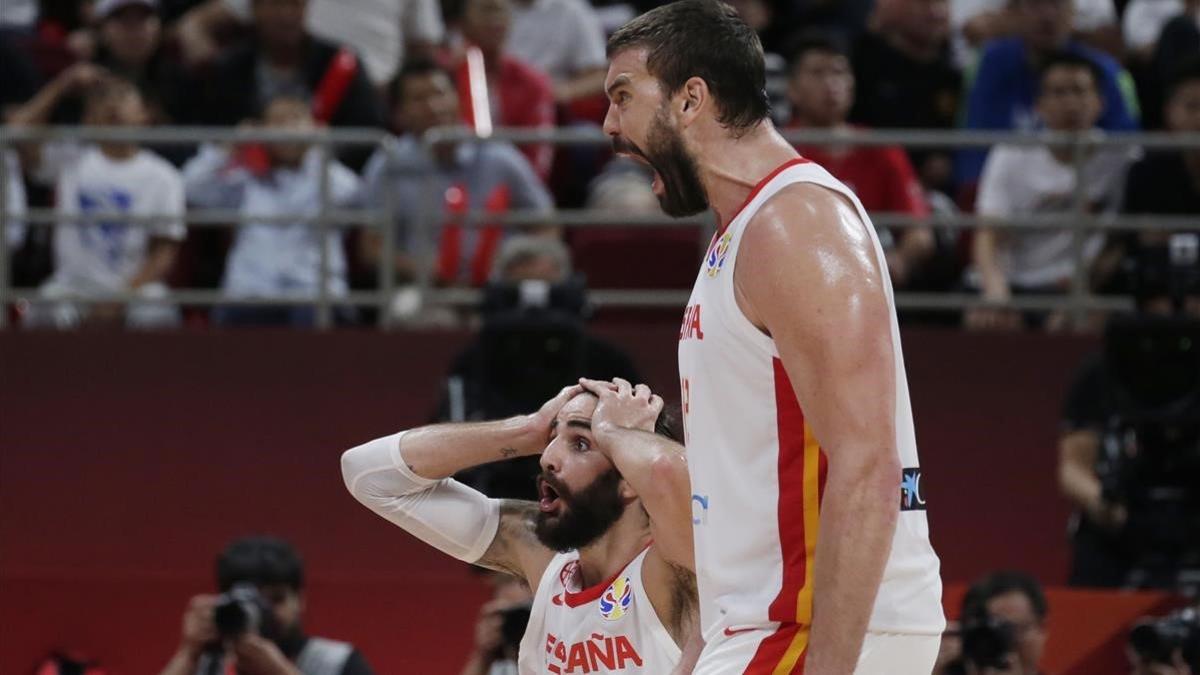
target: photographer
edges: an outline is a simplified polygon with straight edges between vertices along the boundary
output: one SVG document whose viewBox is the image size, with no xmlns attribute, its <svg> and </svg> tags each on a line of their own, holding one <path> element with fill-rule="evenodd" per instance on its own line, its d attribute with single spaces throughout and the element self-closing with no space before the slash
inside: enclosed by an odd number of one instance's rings
<svg viewBox="0 0 1200 675">
<path fill-rule="evenodd" d="M 231 543 L 222 553 L 215 564 L 220 595 L 198 595 L 192 598 L 184 614 L 180 647 L 160 675 L 223 675 L 232 671 L 242 675 L 372 675 L 372 671 L 360 653 L 350 644 L 305 635 L 301 627 L 304 604 L 304 562 L 287 542 L 271 537 L 249 537 Z"/>
<path fill-rule="evenodd" d="M 520 641 L 527 627 L 533 597 L 527 585 L 519 578 L 510 574 L 488 571 L 488 575 L 494 589 L 493 597 L 481 607 L 479 618 L 475 627 L 475 637 L 473 649 L 460 675 L 514 675 L 518 673 L 517 658 Z"/>
<path fill-rule="evenodd" d="M 1048 607 L 1041 585 L 1027 573 L 1001 570 L 974 582 L 963 598 L 960 624 L 961 649 L 957 659 L 949 664 L 939 675 L 1038 675 L 1047 637 L 1045 626 Z M 952 648 L 953 640 L 944 640 L 943 644 Z"/>
<path fill-rule="evenodd" d="M 1134 291 L 1139 311 L 1132 317 L 1114 317 L 1106 330 L 1103 352 L 1081 366 L 1064 404 L 1064 429 L 1059 442 L 1059 483 L 1064 494 L 1075 506 L 1072 568 L 1069 583 L 1074 586 L 1183 588 L 1188 570 L 1200 568 L 1200 479 L 1200 362 L 1192 346 L 1200 336 L 1200 271 L 1197 234 L 1171 234 L 1165 246 L 1143 247 L 1127 266 L 1127 282 Z"/>
<path fill-rule="evenodd" d="M 1164 617 L 1143 619 L 1136 624 L 1130 633 L 1127 651 L 1131 667 L 1131 675 L 1193 675 L 1200 672 L 1200 605 Z"/>
</svg>

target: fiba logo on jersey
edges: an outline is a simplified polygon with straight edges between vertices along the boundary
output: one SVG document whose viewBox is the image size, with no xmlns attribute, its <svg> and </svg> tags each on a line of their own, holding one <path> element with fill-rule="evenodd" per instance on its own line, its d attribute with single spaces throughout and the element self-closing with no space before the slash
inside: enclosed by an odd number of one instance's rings
<svg viewBox="0 0 1200 675">
<path fill-rule="evenodd" d="M 600 597 L 598 604 L 601 617 L 609 621 L 615 621 L 621 619 L 628 613 L 633 601 L 632 586 L 627 576 L 621 576 L 616 579 Z"/>
<path fill-rule="evenodd" d="M 733 237 L 732 232 L 726 232 L 718 239 L 713 242 L 706 256 L 706 270 L 708 278 L 715 278 L 719 273 L 725 262 Z"/>
</svg>

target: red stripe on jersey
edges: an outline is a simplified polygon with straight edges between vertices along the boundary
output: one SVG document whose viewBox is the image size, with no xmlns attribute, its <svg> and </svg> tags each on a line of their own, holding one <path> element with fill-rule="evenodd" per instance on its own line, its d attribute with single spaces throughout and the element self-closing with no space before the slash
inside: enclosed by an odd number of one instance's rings
<svg viewBox="0 0 1200 675">
<path fill-rule="evenodd" d="M 760 642 L 754 657 L 743 672 L 743 675 L 777 675 L 783 673 L 790 675 L 803 675 L 806 649 L 800 653 L 799 658 L 792 663 L 786 663 L 788 652 L 801 643 L 806 647 L 807 628 L 794 623 L 782 625 Z"/>
<path fill-rule="evenodd" d="M 783 565 L 782 585 L 768 612 L 769 619 L 785 623 L 797 622 L 797 603 L 800 590 L 804 587 L 808 563 L 807 556 L 804 510 L 805 466 L 805 420 L 782 361 L 776 358 L 773 362 L 778 437 L 779 441 L 777 521 Z"/>
<path fill-rule="evenodd" d="M 716 235 L 722 234 L 728 226 L 745 208 L 758 194 L 767 184 L 783 171 L 792 166 L 809 163 L 811 161 L 802 157 L 796 157 L 780 165 L 756 184 L 743 203 L 721 226 Z"/>
</svg>

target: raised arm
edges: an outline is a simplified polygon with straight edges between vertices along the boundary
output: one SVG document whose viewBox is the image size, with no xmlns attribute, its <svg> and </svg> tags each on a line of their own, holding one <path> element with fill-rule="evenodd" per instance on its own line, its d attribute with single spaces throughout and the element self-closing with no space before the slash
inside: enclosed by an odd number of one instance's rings
<svg viewBox="0 0 1200 675">
<path fill-rule="evenodd" d="M 569 386 L 534 414 L 493 422 L 435 425 L 414 429 L 375 440 L 344 452 L 341 462 L 344 481 L 352 495 L 371 510 L 439 550 L 464 561 L 524 577 L 535 588 L 553 553 L 533 536 L 537 507 L 533 502 L 491 499 L 449 477 L 457 472 L 487 462 L 540 453 L 548 440 L 550 424 L 559 409 L 582 389 Z"/>
<path fill-rule="evenodd" d="M 886 286 L 888 278 L 878 259 L 866 225 L 850 203 L 837 194 L 819 186 L 799 185 L 786 188 L 767 203 L 745 232 L 738 258 L 754 265 L 739 265 L 735 274 L 735 297 L 748 319 L 773 338 L 798 401 L 828 461 L 827 485 L 819 514 L 819 539 L 813 571 L 813 621 L 805 672 L 817 675 L 853 672 L 890 551 L 899 512 L 900 467 L 895 426 L 896 370 Z"/>
<path fill-rule="evenodd" d="M 592 419 L 592 430 L 597 449 L 609 457 L 622 477 L 636 492 L 649 518 L 653 543 L 643 565 L 645 588 L 660 618 L 681 648 L 695 630 L 696 610 L 695 564 L 693 547 L 690 480 L 683 446 L 654 430 L 664 402 L 641 383 L 635 387 L 618 377 L 612 383 L 582 379 L 580 384 L 600 398 Z"/>
</svg>

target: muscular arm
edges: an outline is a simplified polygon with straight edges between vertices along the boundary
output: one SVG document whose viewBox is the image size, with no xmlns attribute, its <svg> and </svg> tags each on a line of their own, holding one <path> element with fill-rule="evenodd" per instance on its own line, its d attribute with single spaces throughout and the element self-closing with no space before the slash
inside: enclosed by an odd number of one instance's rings
<svg viewBox="0 0 1200 675">
<path fill-rule="evenodd" d="M 348 491 L 374 512 L 440 550 L 465 561 L 522 576 L 534 588 L 554 553 L 539 543 L 532 532 L 538 506 L 531 502 L 493 500 L 448 477 L 459 471 L 494 460 L 540 453 L 549 434 L 549 423 L 562 405 L 580 390 L 576 387 L 565 389 L 535 414 L 495 422 L 433 425 L 378 439 L 345 452 L 342 457 L 342 472 Z"/>
<path fill-rule="evenodd" d="M 805 417 L 828 460 L 827 489 L 820 509 L 819 538 L 813 572 L 813 620 L 805 672 L 814 675 L 853 672 L 889 554 L 899 512 L 900 469 L 895 426 L 895 366 L 889 308 L 886 297 L 887 274 L 881 268 L 866 226 L 849 203 L 827 189 L 810 185 L 790 186 L 770 200 L 747 228 L 740 248 L 738 265 L 734 283 L 739 305 L 750 321 L 773 337 Z"/>
</svg>

